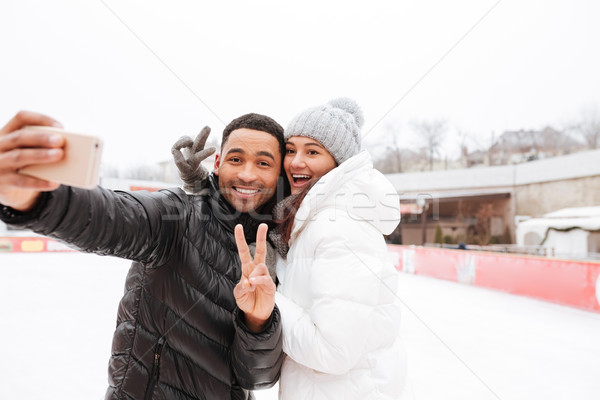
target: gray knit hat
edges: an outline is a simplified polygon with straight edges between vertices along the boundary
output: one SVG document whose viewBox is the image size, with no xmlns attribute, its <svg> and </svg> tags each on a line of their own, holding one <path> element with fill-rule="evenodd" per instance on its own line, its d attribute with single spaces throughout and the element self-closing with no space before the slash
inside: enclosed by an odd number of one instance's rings
<svg viewBox="0 0 600 400">
<path fill-rule="evenodd" d="M 293 118 L 284 132 L 284 136 L 286 140 L 293 136 L 305 136 L 319 141 L 329 152 L 338 164 L 359 153 L 361 148 L 361 134 L 360 129 L 364 123 L 364 119 L 362 111 L 356 102 L 349 98 L 337 98 L 324 105 L 310 108 L 299 114 Z"/>
</svg>

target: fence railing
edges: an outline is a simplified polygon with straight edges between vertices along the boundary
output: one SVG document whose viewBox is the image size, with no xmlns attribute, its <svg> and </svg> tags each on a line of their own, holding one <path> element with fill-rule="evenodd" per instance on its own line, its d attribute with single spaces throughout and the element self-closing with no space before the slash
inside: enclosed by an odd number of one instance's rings
<svg viewBox="0 0 600 400">
<path fill-rule="evenodd" d="M 468 244 L 470 245 L 465 245 L 465 250 L 486 251 L 503 253 L 527 255 L 547 257 L 562 258 L 578 260 L 600 260 L 600 253 L 593 252 L 589 252 L 583 255 L 577 254 L 559 252 L 558 253 L 554 247 L 548 247 L 537 245 L 528 245 L 506 244 L 488 245 L 484 246 Z M 448 249 L 459 249 L 459 246 L 455 244 L 448 244 L 426 243 L 425 247 L 432 247 Z"/>
</svg>

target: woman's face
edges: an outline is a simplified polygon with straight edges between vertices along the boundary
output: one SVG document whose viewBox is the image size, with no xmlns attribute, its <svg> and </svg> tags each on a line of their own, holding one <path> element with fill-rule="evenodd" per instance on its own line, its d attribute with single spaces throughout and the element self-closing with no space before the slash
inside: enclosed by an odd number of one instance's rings
<svg viewBox="0 0 600 400">
<path fill-rule="evenodd" d="M 337 166 L 337 164 L 331 154 L 316 140 L 302 136 L 293 136 L 288 139 L 286 143 L 286 150 L 284 160 L 284 168 L 291 187 L 291 193 L 295 194 L 299 192 L 312 181 L 319 178 Z"/>
</svg>

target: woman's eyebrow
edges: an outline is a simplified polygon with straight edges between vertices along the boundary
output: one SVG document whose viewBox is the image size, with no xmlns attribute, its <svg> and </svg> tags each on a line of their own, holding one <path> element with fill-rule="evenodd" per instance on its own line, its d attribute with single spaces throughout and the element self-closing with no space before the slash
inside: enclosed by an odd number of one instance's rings
<svg viewBox="0 0 600 400">
<path fill-rule="evenodd" d="M 318 147 L 322 149 L 324 149 L 323 145 L 319 144 L 321 143 L 312 142 L 310 143 L 305 144 L 305 146 L 314 146 Z"/>
<path fill-rule="evenodd" d="M 310 142 L 303 145 L 306 146 L 316 146 L 323 149 L 325 148 L 319 143 L 317 142 Z M 290 141 L 286 141 L 286 145 L 290 145 L 294 147 L 297 147 L 296 144 Z"/>
</svg>

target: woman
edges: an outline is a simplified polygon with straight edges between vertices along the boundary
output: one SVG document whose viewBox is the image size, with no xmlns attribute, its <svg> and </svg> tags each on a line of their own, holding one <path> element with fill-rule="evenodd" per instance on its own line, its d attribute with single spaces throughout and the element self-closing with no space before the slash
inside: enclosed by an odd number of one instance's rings
<svg viewBox="0 0 600 400">
<path fill-rule="evenodd" d="M 400 221 L 399 205 L 394 188 L 381 173 L 373 169 L 369 154 L 361 151 L 360 127 L 364 124 L 361 109 L 351 99 L 336 99 L 325 105 L 308 109 L 294 118 L 285 131 L 286 147 L 284 166 L 293 194 L 279 206 L 281 224 L 278 228 L 277 248 L 282 257 L 277 264 L 278 287 L 275 299 L 282 317 L 284 360 L 281 372 L 279 399 L 398 399 L 403 391 L 405 376 L 404 356 L 399 338 L 400 306 L 396 296 L 397 272 L 389 261 L 383 234 L 390 234 Z"/>
</svg>

